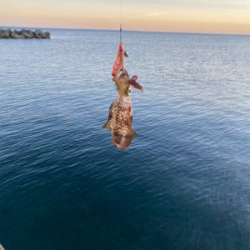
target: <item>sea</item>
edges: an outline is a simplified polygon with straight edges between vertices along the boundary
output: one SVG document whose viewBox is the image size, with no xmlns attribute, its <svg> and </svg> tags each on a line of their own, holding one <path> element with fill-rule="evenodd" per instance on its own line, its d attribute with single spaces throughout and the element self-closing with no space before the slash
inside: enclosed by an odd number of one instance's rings
<svg viewBox="0 0 250 250">
<path fill-rule="evenodd" d="M 128 53 L 127 68 L 131 75 L 138 75 L 138 82 L 143 85 L 143 92 L 132 89 L 133 127 L 137 134 L 127 149 L 118 149 L 112 142 L 110 131 L 101 127 L 107 119 L 109 107 L 116 97 L 116 90 L 110 75 L 119 42 L 119 31 L 51 29 L 51 40 L 0 40 L 0 242 L 6 250 L 250 250 L 250 36 L 238 35 L 163 33 L 124 31 L 123 42 Z"/>
</svg>

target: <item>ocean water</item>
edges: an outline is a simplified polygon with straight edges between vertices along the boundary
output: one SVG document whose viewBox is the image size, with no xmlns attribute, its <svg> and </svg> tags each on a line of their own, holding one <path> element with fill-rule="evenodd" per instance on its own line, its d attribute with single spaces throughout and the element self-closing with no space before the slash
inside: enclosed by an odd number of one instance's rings
<svg viewBox="0 0 250 250">
<path fill-rule="evenodd" d="M 0 243 L 8 250 L 79 250 L 212 250 L 250 250 L 250 36 L 124 32 L 124 42 L 129 55 L 128 62 L 129 73 L 139 75 L 139 81 L 144 87 L 144 92 L 133 91 L 134 128 L 138 134 L 126 150 L 119 150 L 112 143 L 109 131 L 102 128 L 108 114 L 108 107 L 117 95 L 110 75 L 111 67 L 116 53 L 119 33 L 112 31 L 70 30 L 52 30 L 52 40 L 0 40 L 0 208 Z"/>
</svg>

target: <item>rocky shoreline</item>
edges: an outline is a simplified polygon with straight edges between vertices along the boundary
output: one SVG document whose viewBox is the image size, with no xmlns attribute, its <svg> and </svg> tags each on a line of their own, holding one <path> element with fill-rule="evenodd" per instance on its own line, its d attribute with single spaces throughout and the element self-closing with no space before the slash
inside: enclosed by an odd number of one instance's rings
<svg viewBox="0 0 250 250">
<path fill-rule="evenodd" d="M 0 39 L 50 39 L 50 32 L 44 32 L 40 30 L 36 30 L 34 31 L 25 29 L 17 30 L 4 29 L 0 29 Z"/>
</svg>

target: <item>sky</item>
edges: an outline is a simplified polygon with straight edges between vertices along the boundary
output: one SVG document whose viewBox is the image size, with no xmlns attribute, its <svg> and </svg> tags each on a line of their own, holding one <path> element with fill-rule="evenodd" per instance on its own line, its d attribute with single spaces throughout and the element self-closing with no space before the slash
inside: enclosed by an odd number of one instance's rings
<svg viewBox="0 0 250 250">
<path fill-rule="evenodd" d="M 71 28 L 106 29 L 117 29 L 121 20 L 124 29 L 131 30 L 154 31 L 179 32 L 218 33 L 250 34 L 250 0 L 102 0 L 4 0 L 0 0 L 0 26 L 40 27 Z"/>
</svg>

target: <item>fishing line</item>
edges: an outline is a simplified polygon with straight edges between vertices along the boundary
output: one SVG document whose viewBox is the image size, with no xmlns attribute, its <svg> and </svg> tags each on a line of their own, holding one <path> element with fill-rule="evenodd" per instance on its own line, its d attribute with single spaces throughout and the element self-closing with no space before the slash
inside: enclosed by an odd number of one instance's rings
<svg viewBox="0 0 250 250">
<path fill-rule="evenodd" d="M 119 5 L 120 19 L 120 41 L 122 44 L 122 0 L 119 0 Z"/>
</svg>

